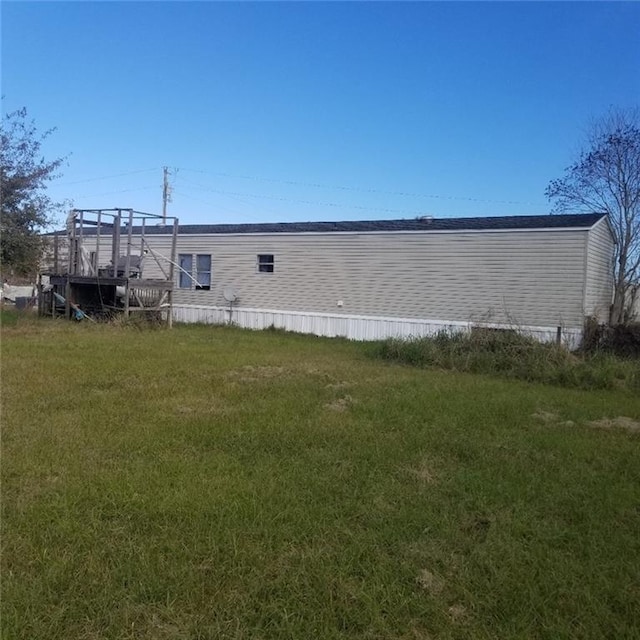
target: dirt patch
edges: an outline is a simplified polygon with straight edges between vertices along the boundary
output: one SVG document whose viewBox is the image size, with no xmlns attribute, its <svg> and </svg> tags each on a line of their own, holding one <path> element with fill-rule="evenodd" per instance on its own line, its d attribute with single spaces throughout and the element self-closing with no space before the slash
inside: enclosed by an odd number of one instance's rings
<svg viewBox="0 0 640 640">
<path fill-rule="evenodd" d="M 531 413 L 532 417 L 545 423 L 556 422 L 560 417 L 555 413 L 543 410 L 539 410 L 532 414 Z"/>
<path fill-rule="evenodd" d="M 424 459 L 415 467 L 410 467 L 406 468 L 406 472 L 421 482 L 428 484 L 435 482 L 437 478 L 437 474 L 433 469 L 432 465 L 428 459 Z"/>
<path fill-rule="evenodd" d="M 416 578 L 416 582 L 419 587 L 427 592 L 431 595 L 436 595 L 442 592 L 445 586 L 445 581 L 441 578 L 427 569 L 422 569 L 418 576 Z"/>
<path fill-rule="evenodd" d="M 628 431 L 634 433 L 640 433 L 640 421 L 626 416 L 620 416 L 613 418 L 609 418 L 605 417 L 599 420 L 589 421 L 583 423 L 588 427 L 599 429 L 619 429 Z M 571 420 L 561 421 L 557 413 L 542 410 L 538 410 L 530 416 L 546 424 L 552 424 L 559 427 L 575 427 L 576 423 Z"/>
<path fill-rule="evenodd" d="M 610 419 L 606 417 L 596 421 L 591 421 L 586 423 L 589 427 L 601 429 L 621 429 L 636 433 L 640 432 L 640 422 L 631 418 L 623 416 Z"/>
<path fill-rule="evenodd" d="M 277 366 L 256 366 L 246 365 L 239 369 L 230 371 L 226 375 L 227 378 L 237 380 L 241 382 L 254 382 L 266 379 L 280 378 L 288 374 L 288 370 L 283 367 Z"/>
<path fill-rule="evenodd" d="M 351 387 L 350 383 L 346 381 L 340 381 L 338 382 L 330 383 L 326 385 L 325 386 L 326 389 L 335 390 L 342 390 Z"/>
<path fill-rule="evenodd" d="M 448 608 L 448 613 L 451 618 L 454 622 L 460 623 L 466 621 L 469 615 L 467 608 L 463 605 L 459 603 L 456 603 Z"/>
<path fill-rule="evenodd" d="M 409 630 L 409 634 L 408 638 L 412 638 L 415 640 L 432 640 L 433 637 L 428 631 L 414 623 Z"/>
<path fill-rule="evenodd" d="M 347 395 L 324 405 L 324 407 L 330 410 L 338 412 L 343 412 L 349 409 L 354 403 L 354 401 L 352 397 Z"/>
<path fill-rule="evenodd" d="M 372 503 L 375 508 L 377 512 L 384 512 L 389 513 L 397 510 L 396 503 L 388 501 L 384 496 L 380 495 L 373 498 Z"/>
<path fill-rule="evenodd" d="M 235 406 L 226 402 L 222 399 L 213 397 L 209 398 L 201 398 L 186 399 L 185 403 L 174 405 L 171 398 L 167 399 L 162 403 L 167 407 L 167 411 L 179 416 L 186 418 L 214 415 L 224 415 L 237 410 Z"/>
</svg>

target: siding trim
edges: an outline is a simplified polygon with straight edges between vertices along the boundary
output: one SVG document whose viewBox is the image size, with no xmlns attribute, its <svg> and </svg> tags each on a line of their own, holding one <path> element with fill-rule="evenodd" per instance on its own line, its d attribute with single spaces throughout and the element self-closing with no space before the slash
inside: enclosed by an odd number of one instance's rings
<svg viewBox="0 0 640 640">
<path fill-rule="evenodd" d="M 272 309 L 239 307 L 233 306 L 233 315 L 240 312 L 280 314 L 288 315 L 316 317 L 320 318 L 329 317 L 340 319 L 369 320 L 373 319 L 386 322 L 402 322 L 407 323 L 426 322 L 446 326 L 453 326 L 463 328 L 468 327 L 509 328 L 516 330 L 537 331 L 557 330 L 557 326 L 520 325 L 515 323 L 500 323 L 468 321 L 449 321 L 438 319 L 416 318 L 407 318 L 391 316 L 375 316 L 355 314 L 345 314 Z M 218 311 L 229 314 L 229 306 L 184 304 L 180 303 L 176 307 Z"/>
<path fill-rule="evenodd" d="M 605 223 L 608 229 L 614 244 L 615 245 L 619 244 L 618 243 L 615 232 L 612 225 L 608 214 L 592 225 L 591 229 L 595 229 L 601 224 Z"/>
<path fill-rule="evenodd" d="M 583 260 L 582 294 L 582 314 L 583 318 L 586 318 L 586 314 L 587 288 L 588 268 L 589 256 L 589 248 L 591 237 L 591 233 L 587 231 L 586 238 L 584 243 Z"/>
<path fill-rule="evenodd" d="M 584 286 L 586 290 L 585 303 L 585 316 L 596 316 L 600 322 L 607 322 L 609 318 L 610 308 L 613 298 L 614 285 L 613 280 L 613 258 L 617 242 L 608 216 L 605 227 L 601 225 L 602 219 L 595 223 L 589 235 L 587 266 Z"/>
<path fill-rule="evenodd" d="M 557 337 L 557 326 L 534 326 L 499 323 L 492 323 L 433 320 L 421 318 L 406 318 L 292 311 L 288 310 L 255 309 L 238 307 L 233 309 L 231 323 L 229 319 L 229 308 L 225 306 L 174 304 L 173 313 L 174 322 L 201 323 L 216 325 L 232 324 L 247 329 L 262 330 L 272 326 L 293 332 L 313 334 L 328 337 L 341 337 L 354 340 L 377 340 L 394 337 L 401 338 L 432 336 L 442 331 L 453 333 L 468 332 L 474 327 L 514 330 L 543 342 L 554 342 Z M 563 343 L 570 349 L 576 349 L 581 342 L 583 327 L 562 327 Z"/>
</svg>

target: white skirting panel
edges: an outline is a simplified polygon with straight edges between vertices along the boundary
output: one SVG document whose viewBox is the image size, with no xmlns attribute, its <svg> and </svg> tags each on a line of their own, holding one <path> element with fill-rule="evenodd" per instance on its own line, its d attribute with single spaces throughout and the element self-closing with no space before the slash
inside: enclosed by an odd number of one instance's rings
<svg viewBox="0 0 640 640">
<path fill-rule="evenodd" d="M 443 331 L 453 333 L 468 331 L 473 327 L 481 327 L 504 329 L 513 329 L 544 342 L 553 342 L 557 340 L 558 327 L 516 326 L 503 324 L 450 322 L 424 319 L 413 319 L 335 314 L 240 308 L 234 308 L 231 314 L 231 323 L 242 328 L 261 330 L 272 327 L 294 332 L 330 337 L 343 337 L 348 339 L 366 341 L 378 340 L 393 337 L 416 337 L 431 336 Z M 229 308 L 188 305 L 173 305 L 173 318 L 175 322 L 214 324 L 228 324 L 230 320 Z M 578 348 L 582 338 L 582 330 L 578 328 L 570 328 L 562 327 L 562 343 L 571 349 Z"/>
</svg>

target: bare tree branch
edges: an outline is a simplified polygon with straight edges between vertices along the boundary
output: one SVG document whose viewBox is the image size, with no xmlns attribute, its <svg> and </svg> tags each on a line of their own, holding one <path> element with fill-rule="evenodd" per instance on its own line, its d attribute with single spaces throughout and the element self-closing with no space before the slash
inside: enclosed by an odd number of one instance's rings
<svg viewBox="0 0 640 640">
<path fill-rule="evenodd" d="M 554 202 L 552 213 L 569 212 L 600 212 L 607 213 L 616 237 L 614 272 L 614 300 L 610 319 L 613 324 L 623 322 L 625 315 L 625 295 L 631 285 L 640 282 L 640 109 L 631 110 L 613 109 L 604 117 L 593 122 L 583 150 L 576 161 L 566 169 L 564 177 L 550 181 L 545 193 L 549 200 Z"/>
</svg>

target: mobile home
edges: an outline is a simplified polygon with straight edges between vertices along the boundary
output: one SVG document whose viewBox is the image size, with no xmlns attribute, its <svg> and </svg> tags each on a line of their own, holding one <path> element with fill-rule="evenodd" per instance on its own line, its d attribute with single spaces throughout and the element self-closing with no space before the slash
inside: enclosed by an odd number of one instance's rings
<svg viewBox="0 0 640 640">
<path fill-rule="evenodd" d="M 520 330 L 543 340 L 553 340 L 560 336 L 572 347 L 579 343 L 586 317 L 594 317 L 603 322 L 607 320 L 613 291 L 612 268 L 614 238 L 607 216 L 603 214 L 556 215 L 436 219 L 429 217 L 400 220 L 247 224 L 179 225 L 174 253 L 171 229 L 156 225 L 145 228 L 146 245 L 153 256 L 174 256 L 173 319 L 182 322 L 227 323 L 257 329 L 273 326 L 293 331 L 366 340 L 395 336 L 419 336 L 480 326 Z M 154 261 L 145 277 L 165 278 Z"/>
</svg>

